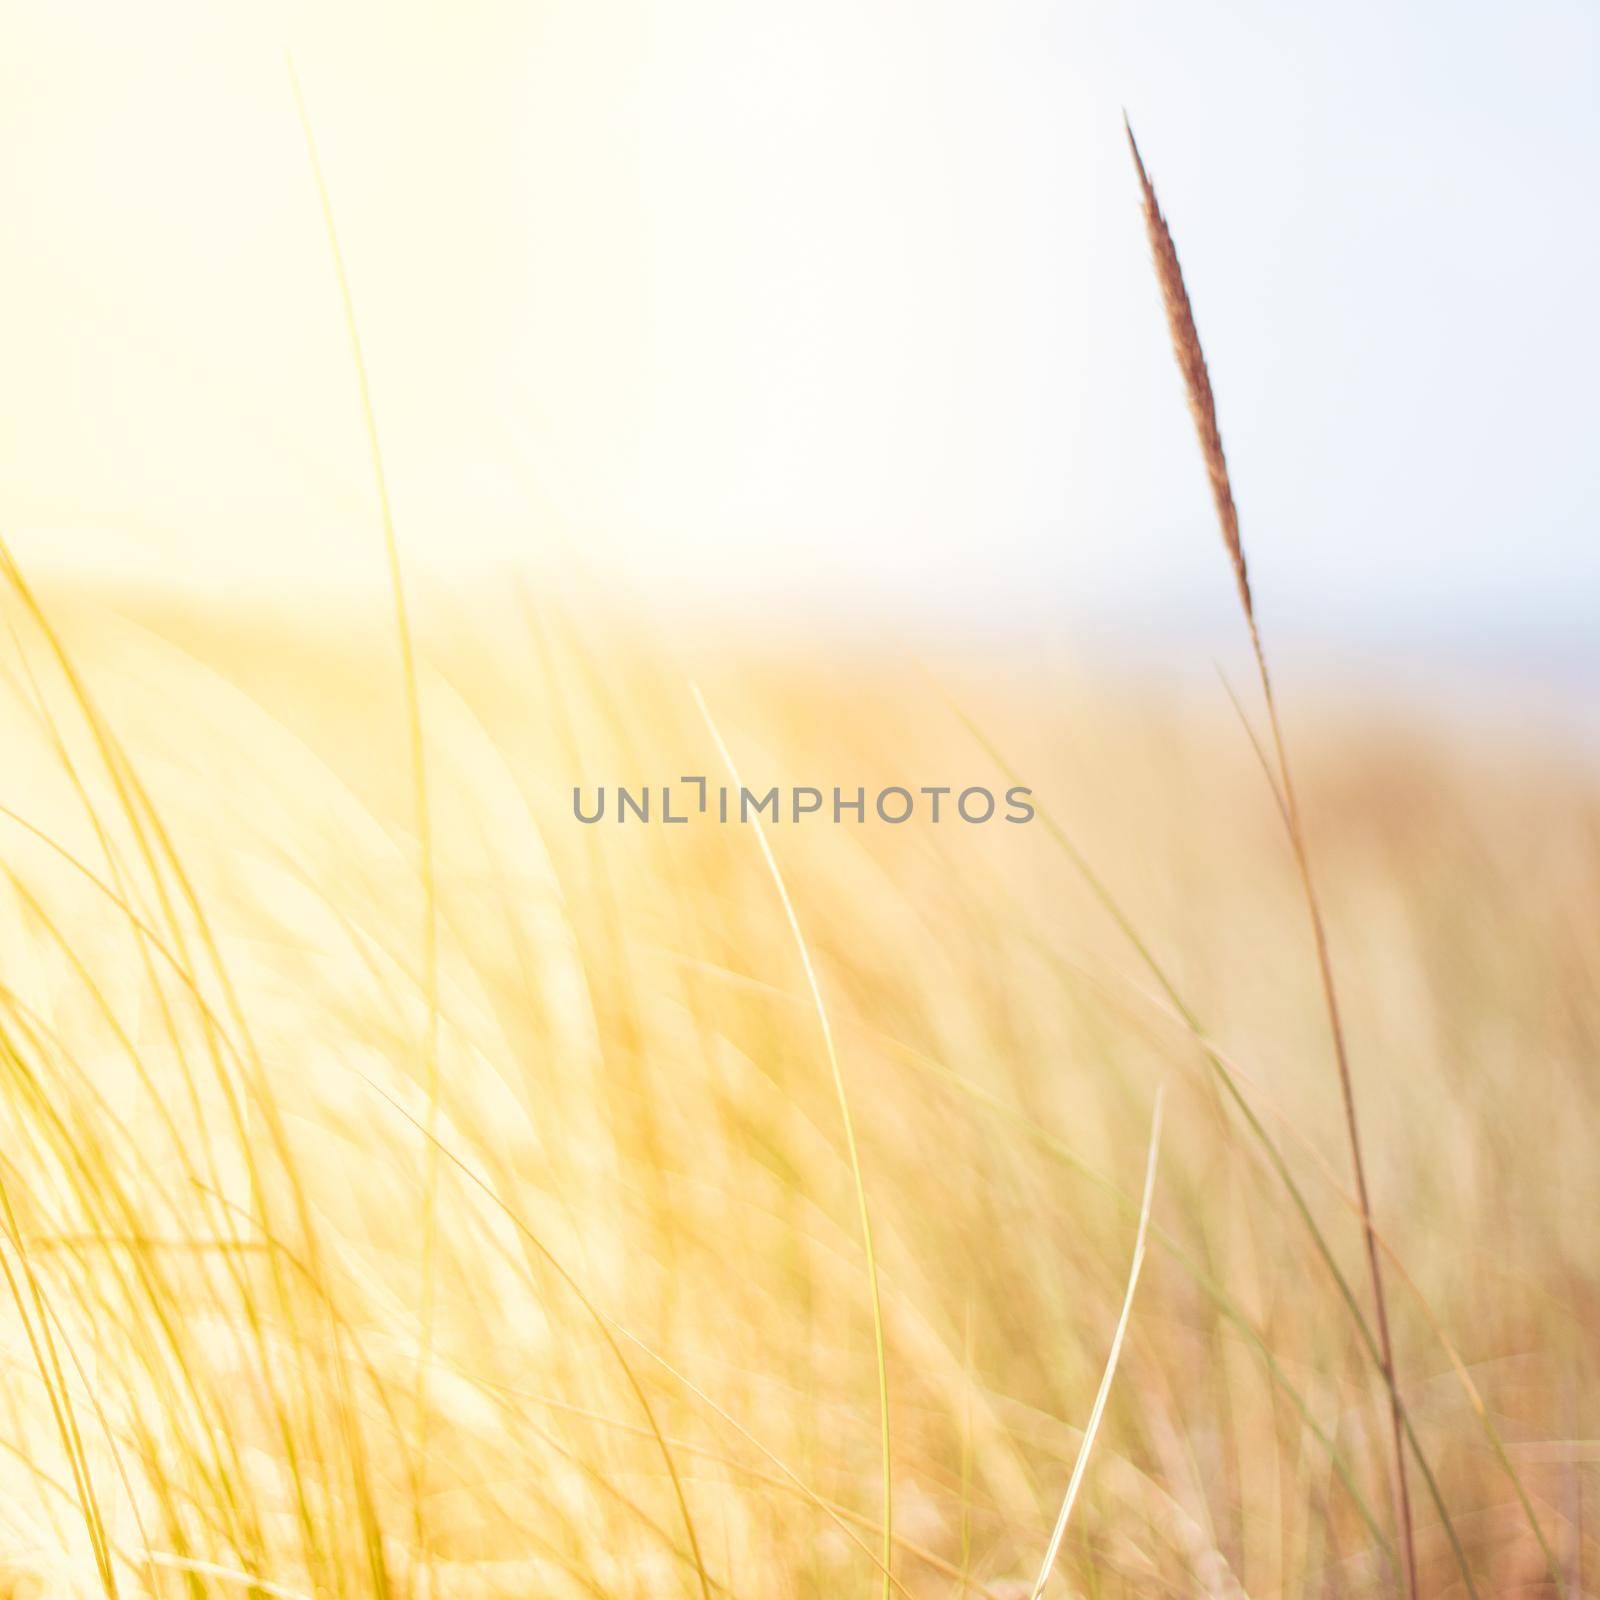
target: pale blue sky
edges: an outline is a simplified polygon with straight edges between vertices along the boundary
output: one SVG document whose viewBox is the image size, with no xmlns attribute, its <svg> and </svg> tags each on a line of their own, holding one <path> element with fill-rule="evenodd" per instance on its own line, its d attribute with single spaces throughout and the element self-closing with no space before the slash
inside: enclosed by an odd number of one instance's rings
<svg viewBox="0 0 1600 1600">
<path fill-rule="evenodd" d="M 397 8 L 362 0 L 217 9 L 185 0 L 132 9 L 76 0 L 0 0 L 16 49 L 0 71 L 8 294 L 1 303 L 0 512 L 27 560 L 186 583 L 379 583 L 368 481 L 338 307 L 281 58 L 287 42 L 299 61 L 350 262 L 408 559 L 421 571 L 576 560 L 662 597 L 894 616 L 1063 617 L 1206 631 L 1231 600 L 1147 262 L 1118 110 L 1128 106 L 1181 250 L 1210 357 L 1264 616 L 1284 632 L 1582 642 L 1600 605 L 1597 14 L 1589 0 L 1493 5 L 1070 4 L 1057 0 L 554 0 Z"/>
</svg>

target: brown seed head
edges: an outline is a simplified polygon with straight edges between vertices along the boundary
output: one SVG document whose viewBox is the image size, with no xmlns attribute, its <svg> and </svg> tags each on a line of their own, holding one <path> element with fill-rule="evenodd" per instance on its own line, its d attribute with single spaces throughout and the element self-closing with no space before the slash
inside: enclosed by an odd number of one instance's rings
<svg viewBox="0 0 1600 1600">
<path fill-rule="evenodd" d="M 1239 594 L 1252 630 L 1256 622 L 1235 505 L 1208 371 L 1175 247 L 1126 115 L 1123 122 L 1142 192 L 1144 216 L 1155 269 L 1163 299 L 1173 350 L 1181 372 L 1210 484 L 1219 525 L 1234 571 Z"/>
</svg>

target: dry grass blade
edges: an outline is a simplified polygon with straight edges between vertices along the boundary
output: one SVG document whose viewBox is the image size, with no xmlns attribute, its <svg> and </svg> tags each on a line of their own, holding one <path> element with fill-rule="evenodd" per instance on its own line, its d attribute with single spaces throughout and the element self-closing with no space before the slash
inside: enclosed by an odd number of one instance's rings
<svg viewBox="0 0 1600 1600">
<path fill-rule="evenodd" d="M 1159 1154 L 1163 1093 L 1158 1089 L 1154 1106 L 1143 1193 L 1136 1237 L 1124 1298 L 1105 1367 L 1052 1535 L 1032 1592 L 1032 1600 L 1038 1600 L 1056 1561 L 1100 1426 L 1129 1322 L 1146 1248 Z"/>
<path fill-rule="evenodd" d="M 1239 528 L 1238 515 L 1220 433 L 1209 374 L 1174 243 L 1126 116 L 1125 130 L 1141 188 L 1144 217 L 1171 338 L 1212 491 L 1219 524 L 1232 565 L 1260 679 L 1273 741 L 1285 821 L 1308 909 L 1331 1032 L 1363 1226 L 1382 1370 L 1389 1395 L 1397 1524 L 1408 1593 L 1415 1600 L 1418 1587 L 1405 1449 L 1405 1421 L 1397 1384 L 1378 1244 L 1373 1223 L 1350 1069 L 1324 924 L 1310 869 L 1304 833 L 1256 617 Z"/>
<path fill-rule="evenodd" d="M 359 331 L 354 299 L 335 222 L 333 208 L 309 114 L 292 56 L 285 60 L 323 218 L 352 357 L 383 534 L 405 700 L 415 822 L 417 828 L 423 907 L 422 944 L 427 1020 L 423 1054 L 430 1127 L 436 1129 L 439 1096 L 440 994 L 436 869 L 425 738 L 416 651 L 388 482 L 365 355 Z M 437 1194 L 439 1178 L 435 1147 L 430 1143 L 424 1197 L 422 1322 L 423 1334 L 416 1371 L 416 1406 L 420 1433 L 416 1454 L 418 1521 L 413 1533 L 420 1549 L 426 1550 L 425 1532 L 420 1521 L 428 1461 L 427 1406 L 423 1388 L 433 1334 L 437 1237 Z"/>
<path fill-rule="evenodd" d="M 893 1510 L 892 1453 L 886 1342 L 878 1266 L 865 1185 L 852 1112 L 831 1024 L 811 954 L 781 870 L 758 815 L 752 819 L 761 854 L 778 893 L 790 932 L 794 939 L 815 1009 L 841 1118 L 856 1198 L 870 1293 L 878 1387 L 882 1489 L 882 1543 L 880 1560 L 883 1598 L 888 1600 L 893 1574 Z M 740 786 L 737 767 L 697 685 L 691 685 L 694 700 L 736 788 Z"/>
</svg>

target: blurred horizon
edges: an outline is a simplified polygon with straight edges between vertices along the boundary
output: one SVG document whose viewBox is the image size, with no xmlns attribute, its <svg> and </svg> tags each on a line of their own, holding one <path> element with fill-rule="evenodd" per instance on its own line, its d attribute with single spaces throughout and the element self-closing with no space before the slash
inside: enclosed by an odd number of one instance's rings
<svg viewBox="0 0 1600 1600">
<path fill-rule="evenodd" d="M 1144 617 L 1075 614 L 1046 595 L 1031 609 L 1000 616 L 972 610 L 885 617 L 865 607 L 777 612 L 644 594 L 571 568 L 539 573 L 507 569 L 498 575 L 472 572 L 407 582 L 410 626 L 426 669 L 448 681 L 457 658 L 486 636 L 533 662 L 548 633 L 591 637 L 601 657 L 644 652 L 669 665 L 682 690 L 703 670 L 742 669 L 803 679 L 814 667 L 871 679 L 896 671 L 947 694 L 968 680 L 1000 686 L 1043 709 L 1052 694 L 1103 694 L 1126 706 L 1185 708 L 1243 742 L 1230 689 L 1253 721 L 1260 716 L 1255 670 L 1241 618 L 1220 613 Z M 1263 622 L 1274 677 L 1292 730 L 1307 743 L 1350 737 L 1421 739 L 1443 750 L 1479 747 L 1514 763 L 1525 758 L 1592 770 L 1600 760 L 1600 651 L 1588 638 L 1520 643 L 1444 632 L 1358 635 L 1278 628 L 1269 611 Z M 334 671 L 346 652 L 377 653 L 401 688 L 392 599 L 379 570 L 357 589 L 268 587 L 224 592 L 47 571 L 23 574 L 51 614 L 90 630 L 134 628 L 214 670 L 232 657 L 278 663 L 271 672 Z"/>
</svg>

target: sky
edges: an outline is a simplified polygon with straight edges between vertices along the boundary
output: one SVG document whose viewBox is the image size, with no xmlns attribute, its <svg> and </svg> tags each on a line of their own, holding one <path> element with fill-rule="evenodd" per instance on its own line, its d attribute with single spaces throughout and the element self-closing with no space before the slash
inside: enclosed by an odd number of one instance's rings
<svg viewBox="0 0 1600 1600">
<path fill-rule="evenodd" d="M 1150 273 L 1120 115 L 1127 109 L 1176 237 L 1210 360 L 1261 608 L 1278 631 L 1582 652 L 1600 602 L 1599 21 L 1591 0 L 1487 4 L 1074 3 L 1070 0 L 558 0 L 282 4 L 0 0 L 8 48 L 0 65 L 0 527 L 28 567 L 207 592 L 382 590 L 383 553 L 349 342 L 285 55 L 299 74 L 346 259 L 407 569 L 416 580 L 575 567 L 644 597 L 743 612 L 1030 623 L 1049 616 L 1181 634 L 1227 615 L 1233 599 Z"/>
</svg>

